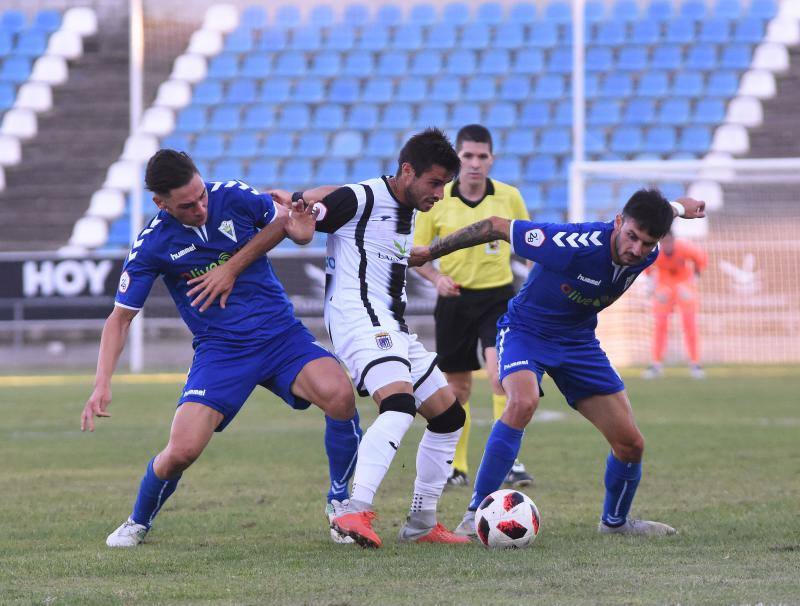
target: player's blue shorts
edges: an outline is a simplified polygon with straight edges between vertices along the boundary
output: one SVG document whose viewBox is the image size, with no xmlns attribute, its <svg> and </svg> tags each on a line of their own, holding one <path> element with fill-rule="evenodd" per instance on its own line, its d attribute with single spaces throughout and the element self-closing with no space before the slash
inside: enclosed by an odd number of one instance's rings
<svg viewBox="0 0 800 606">
<path fill-rule="evenodd" d="M 568 342 L 560 342 L 542 338 L 526 331 L 515 329 L 501 323 L 498 326 L 497 347 L 499 374 L 500 381 L 512 373 L 521 370 L 529 370 L 535 373 L 540 384 L 544 373 L 550 375 L 571 407 L 575 408 L 578 401 L 591 396 L 612 394 L 623 390 L 625 386 L 620 376 L 612 366 L 597 340 Z"/>
<path fill-rule="evenodd" d="M 292 394 L 291 386 L 298 374 L 308 362 L 323 357 L 333 357 L 301 323 L 297 322 L 287 330 L 271 339 L 252 344 L 243 345 L 214 341 L 202 341 L 196 346 L 193 360 L 186 383 L 178 402 L 178 407 L 185 402 L 201 403 L 223 414 L 225 418 L 215 430 L 222 431 L 236 415 L 257 385 L 267 388 L 294 409 L 306 409 L 311 403 Z"/>
</svg>

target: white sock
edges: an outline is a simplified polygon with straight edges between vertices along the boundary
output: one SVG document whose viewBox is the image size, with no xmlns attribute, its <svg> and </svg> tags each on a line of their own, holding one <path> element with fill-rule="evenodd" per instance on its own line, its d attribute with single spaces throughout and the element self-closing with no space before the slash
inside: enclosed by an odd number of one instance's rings
<svg viewBox="0 0 800 606">
<path fill-rule="evenodd" d="M 358 450 L 358 457 L 354 474 L 353 484 L 352 499 L 371 504 L 378 488 L 386 474 L 400 444 L 403 437 L 412 424 L 414 417 L 409 414 L 390 410 L 380 414 L 375 421 L 363 435 Z"/>
<path fill-rule="evenodd" d="M 418 449 L 416 461 L 417 474 L 414 487 L 414 494 L 410 509 L 412 513 L 420 511 L 436 510 L 439 499 L 443 491 L 449 474 L 456 448 L 462 429 L 446 434 L 436 433 L 426 429 Z"/>
</svg>

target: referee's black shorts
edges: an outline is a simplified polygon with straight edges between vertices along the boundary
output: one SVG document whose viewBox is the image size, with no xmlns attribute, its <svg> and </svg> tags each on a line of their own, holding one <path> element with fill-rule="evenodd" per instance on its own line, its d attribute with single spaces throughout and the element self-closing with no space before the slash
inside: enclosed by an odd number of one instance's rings
<svg viewBox="0 0 800 606">
<path fill-rule="evenodd" d="M 516 294 L 512 284 L 489 289 L 473 290 L 462 288 L 460 296 L 450 297 L 438 297 L 434 313 L 436 338 L 436 349 L 438 356 L 438 366 L 444 372 L 465 372 L 481 369 L 481 364 L 478 355 L 478 342 L 480 341 L 482 351 L 489 347 L 495 347 L 498 319 L 506 312 L 508 301 Z"/>
</svg>

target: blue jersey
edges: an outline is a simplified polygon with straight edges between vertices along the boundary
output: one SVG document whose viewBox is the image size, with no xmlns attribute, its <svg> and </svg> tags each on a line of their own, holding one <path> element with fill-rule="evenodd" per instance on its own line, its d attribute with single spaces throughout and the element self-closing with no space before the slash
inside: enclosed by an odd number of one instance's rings
<svg viewBox="0 0 800 606">
<path fill-rule="evenodd" d="M 207 222 L 201 227 L 186 226 L 162 209 L 134 242 L 123 268 L 115 300 L 116 305 L 132 309 L 142 308 L 156 278 L 161 275 L 180 314 L 197 341 L 203 339 L 249 342 L 278 335 L 297 323 L 292 306 L 265 255 L 246 268 L 237 279 L 224 310 L 216 303 L 202 313 L 190 305 L 187 280 L 199 276 L 224 263 L 253 237 L 259 229 L 272 222 L 276 216 L 276 209 L 271 196 L 258 192 L 240 181 L 205 183 L 208 193 Z"/>
<path fill-rule="evenodd" d="M 499 321 L 503 325 L 527 331 L 546 338 L 564 341 L 579 341 L 594 338 L 598 312 L 612 304 L 626 291 L 641 272 L 655 261 L 659 248 L 654 249 L 642 263 L 631 266 L 616 265 L 612 259 L 611 236 L 614 227 L 613 222 L 597 222 L 566 224 L 545 223 L 517 220 L 511 224 L 511 249 L 518 255 L 536 262 L 520 292 L 509 302 L 508 313 Z"/>
</svg>

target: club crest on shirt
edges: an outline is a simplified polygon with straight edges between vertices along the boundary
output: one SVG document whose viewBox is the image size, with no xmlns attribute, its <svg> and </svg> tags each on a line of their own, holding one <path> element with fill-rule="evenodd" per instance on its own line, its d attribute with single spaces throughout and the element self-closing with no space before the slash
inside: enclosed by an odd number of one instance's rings
<svg viewBox="0 0 800 606">
<path fill-rule="evenodd" d="M 537 228 L 537 229 L 528 230 L 525 234 L 525 243 L 533 247 L 539 247 L 546 241 L 546 237 L 542 230 Z"/>
<path fill-rule="evenodd" d="M 383 332 L 375 334 L 376 345 L 382 350 L 386 350 L 391 349 L 393 345 L 391 337 L 388 332 Z"/>
<path fill-rule="evenodd" d="M 235 232 L 234 224 L 232 220 L 225 220 L 220 223 L 219 229 L 221 233 L 230 239 L 234 242 L 237 242 L 237 238 Z"/>
</svg>

